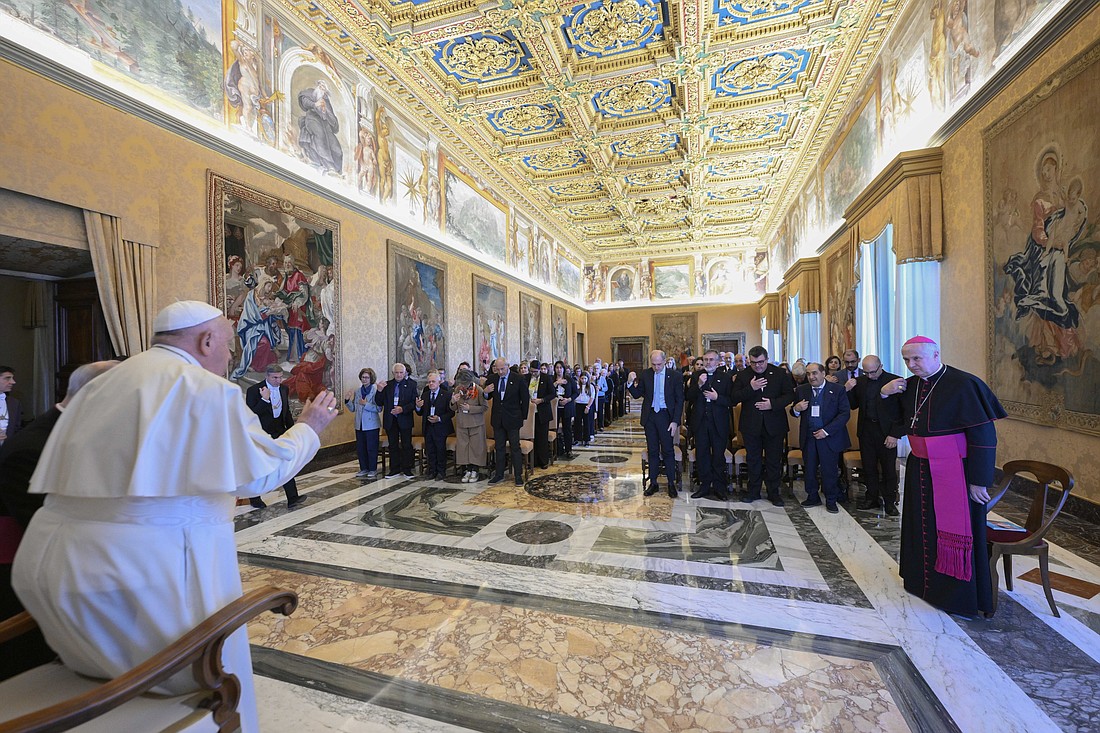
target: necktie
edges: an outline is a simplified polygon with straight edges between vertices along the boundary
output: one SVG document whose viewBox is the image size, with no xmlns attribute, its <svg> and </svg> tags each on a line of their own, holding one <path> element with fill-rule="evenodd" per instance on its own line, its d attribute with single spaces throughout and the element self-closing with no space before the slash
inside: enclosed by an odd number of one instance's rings
<svg viewBox="0 0 1100 733">
<path fill-rule="evenodd" d="M 822 388 L 818 387 L 813 389 L 813 399 L 815 403 L 819 401 Z"/>
<path fill-rule="evenodd" d="M 438 392 L 434 391 L 431 394 L 431 402 L 432 400 L 433 404 L 437 397 L 437 393 Z"/>
<path fill-rule="evenodd" d="M 499 382 L 498 390 L 502 398 L 504 394 L 506 389 L 507 382 L 506 378 L 501 378 Z"/>
</svg>

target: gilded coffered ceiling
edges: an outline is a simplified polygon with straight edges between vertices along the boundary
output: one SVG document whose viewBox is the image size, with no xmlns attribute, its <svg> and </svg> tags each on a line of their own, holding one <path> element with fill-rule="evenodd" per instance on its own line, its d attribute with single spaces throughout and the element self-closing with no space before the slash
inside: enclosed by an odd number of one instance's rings
<svg viewBox="0 0 1100 733">
<path fill-rule="evenodd" d="M 298 15 L 331 41 L 334 49 L 387 85 L 440 137 L 520 206 L 536 212 L 588 261 L 732 250 L 761 246 L 813 168 L 874 58 L 902 0 L 489 0 L 286 0 Z"/>
</svg>

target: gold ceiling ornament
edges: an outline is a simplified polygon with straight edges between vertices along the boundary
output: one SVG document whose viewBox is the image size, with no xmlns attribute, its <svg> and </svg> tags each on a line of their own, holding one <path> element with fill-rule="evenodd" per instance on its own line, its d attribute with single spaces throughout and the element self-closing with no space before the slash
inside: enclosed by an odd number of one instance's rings
<svg viewBox="0 0 1100 733">
<path fill-rule="evenodd" d="M 623 0 L 619 2 L 604 0 L 602 5 L 586 13 L 581 24 L 573 29 L 574 33 L 589 46 L 606 50 L 623 48 L 625 46 L 638 44 L 649 34 L 652 28 L 651 12 L 632 0 Z"/>
<path fill-rule="evenodd" d="M 616 142 L 616 150 L 619 154 L 627 157 L 636 158 L 651 155 L 665 153 L 669 146 L 670 138 L 668 134 L 660 131 L 652 131 Z"/>
<path fill-rule="evenodd" d="M 684 195 L 675 195 L 637 199 L 634 203 L 634 210 L 636 214 L 653 215 L 667 215 L 674 214 L 678 216 L 682 215 L 686 202 Z"/>
<path fill-rule="evenodd" d="M 583 154 L 575 149 L 553 148 L 526 157 L 529 166 L 533 169 L 545 171 L 555 171 L 576 168 L 586 162 Z"/>
<path fill-rule="evenodd" d="M 447 58 L 447 64 L 451 69 L 465 77 L 474 80 L 485 78 L 513 69 L 519 62 L 522 50 L 516 45 L 494 37 L 485 36 L 480 38 L 467 38 L 453 45 Z"/>
<path fill-rule="evenodd" d="M 657 105 L 665 96 L 665 91 L 663 86 L 646 81 L 640 81 L 610 88 L 604 93 L 608 109 L 619 111 L 646 110 Z"/>
<path fill-rule="evenodd" d="M 748 142 L 766 136 L 774 131 L 776 127 L 776 120 L 773 116 L 766 114 L 758 114 L 750 116 L 740 116 L 717 123 L 713 129 L 713 135 L 720 141 L 727 140 L 741 142 Z"/>
<path fill-rule="evenodd" d="M 559 12 L 559 3 L 554 0 L 511 0 L 506 6 L 486 11 L 484 16 L 489 26 L 499 30 L 510 30 L 524 37 L 538 36 L 545 32 L 541 21 L 544 16 L 553 16 Z"/>
<path fill-rule="evenodd" d="M 558 118 L 557 112 L 551 108 L 533 104 L 527 104 L 502 111 L 497 115 L 496 119 L 501 126 L 516 130 L 540 130 L 550 127 Z"/>
<path fill-rule="evenodd" d="M 735 65 L 729 72 L 727 76 L 730 86 L 740 89 L 753 89 L 768 88 L 774 86 L 793 72 L 799 67 L 799 59 L 783 54 L 773 53 L 765 56 L 745 60 Z"/>
</svg>

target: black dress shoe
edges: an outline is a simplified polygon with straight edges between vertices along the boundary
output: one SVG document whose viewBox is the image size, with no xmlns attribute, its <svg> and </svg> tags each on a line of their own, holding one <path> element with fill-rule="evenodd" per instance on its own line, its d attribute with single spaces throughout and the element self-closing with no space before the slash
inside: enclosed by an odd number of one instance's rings
<svg viewBox="0 0 1100 733">
<path fill-rule="evenodd" d="M 885 506 L 885 514 L 888 516 L 898 516 L 899 512 L 896 504 L 891 502 L 887 502 Z"/>
<path fill-rule="evenodd" d="M 669 497 L 674 498 L 678 497 L 678 492 L 676 487 L 670 484 L 667 491 Z"/>
<path fill-rule="evenodd" d="M 808 498 L 799 503 L 803 507 L 811 507 L 820 506 L 822 503 L 820 499 L 812 500 Z"/>
<path fill-rule="evenodd" d="M 691 498 L 695 499 L 699 499 L 708 498 L 710 494 L 709 488 L 700 488 L 691 494 Z"/>
<path fill-rule="evenodd" d="M 250 505 L 254 508 L 262 509 L 267 507 L 266 503 L 261 500 L 263 499 L 255 498 L 250 498 Z"/>
<path fill-rule="evenodd" d="M 836 503 L 830 502 L 826 504 L 826 512 L 833 514 L 838 514 L 839 510 Z"/>
<path fill-rule="evenodd" d="M 306 502 L 307 497 L 301 496 L 292 502 L 288 502 L 287 509 L 294 509 L 303 506 Z"/>
<path fill-rule="evenodd" d="M 776 507 L 783 507 L 785 503 L 783 499 L 777 496 L 768 500 Z"/>
<path fill-rule="evenodd" d="M 845 504 L 849 501 L 849 495 L 846 489 L 840 493 L 840 494 L 837 500 L 838 503 Z"/>
<path fill-rule="evenodd" d="M 385 474 L 387 478 L 399 476 L 401 472 L 397 470 L 391 470 Z"/>
<path fill-rule="evenodd" d="M 493 485 L 502 482 L 504 479 L 504 475 L 495 475 L 488 480 L 488 484 Z"/>
<path fill-rule="evenodd" d="M 652 484 L 646 488 L 643 492 L 643 496 L 651 496 L 655 494 L 660 490 L 657 484 Z"/>
<path fill-rule="evenodd" d="M 760 494 L 753 495 L 747 494 L 741 498 L 741 502 L 746 503 L 751 503 L 757 500 L 760 500 L 761 498 Z"/>
<path fill-rule="evenodd" d="M 521 478 L 515 478 L 514 481 L 514 485 L 518 487 L 523 487 L 524 485 L 524 480 Z"/>
<path fill-rule="evenodd" d="M 881 505 L 879 500 L 875 499 L 868 499 L 867 498 L 860 500 L 856 507 L 859 510 L 863 510 L 878 509 Z"/>
</svg>

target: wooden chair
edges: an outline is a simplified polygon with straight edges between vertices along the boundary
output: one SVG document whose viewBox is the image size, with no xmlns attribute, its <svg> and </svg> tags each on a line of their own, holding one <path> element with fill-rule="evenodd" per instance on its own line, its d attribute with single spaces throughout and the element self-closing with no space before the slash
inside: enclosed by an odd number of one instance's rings
<svg viewBox="0 0 1100 733">
<path fill-rule="evenodd" d="M 412 432 L 411 445 L 413 452 L 413 458 L 417 475 L 423 475 L 426 466 L 424 466 L 426 453 L 425 448 L 425 439 L 423 435 L 423 423 L 421 415 L 414 415 Z"/>
<path fill-rule="evenodd" d="M 788 426 L 786 460 L 786 470 L 788 487 L 793 493 L 793 484 L 799 474 L 805 475 L 805 462 L 800 443 L 800 418 L 795 418 L 787 412 Z"/>
<path fill-rule="evenodd" d="M 548 439 L 550 447 L 550 463 L 553 464 L 556 460 L 558 453 L 557 429 L 558 421 L 558 398 L 554 397 L 551 401 L 551 409 L 552 415 L 550 425 L 550 429 L 548 433 Z"/>
<path fill-rule="evenodd" d="M 534 429 L 536 405 L 529 402 L 529 408 L 527 417 L 520 429 L 519 433 L 521 454 L 524 463 L 523 470 L 523 474 L 525 482 L 533 470 Z"/>
<path fill-rule="evenodd" d="M 858 408 L 852 411 L 846 427 L 852 445 L 842 455 L 843 468 L 850 484 L 858 479 L 862 482 L 862 472 L 863 468 L 857 432 L 858 418 Z"/>
<path fill-rule="evenodd" d="M 214 730 L 226 733 L 239 729 L 240 684 L 236 677 L 222 669 L 221 652 L 226 638 L 248 621 L 266 610 L 288 615 L 294 611 L 299 600 L 295 592 L 270 586 L 249 592 L 215 613 L 163 650 L 122 675 L 108 681 L 96 681 L 76 674 L 57 662 L 41 665 L 0 684 L 0 733 L 40 733 L 67 730 L 96 719 L 97 730 L 132 731 Z M 200 691 L 174 698 L 144 694 L 189 666 Z M 36 622 L 25 611 L 0 624 L 0 644 L 36 628 Z"/>
<path fill-rule="evenodd" d="M 731 449 L 733 453 L 733 478 L 739 489 L 743 489 L 746 485 L 748 473 L 747 460 L 747 452 L 742 434 L 739 429 L 742 406 L 739 402 L 731 412 L 732 421 L 731 428 Z"/>
<path fill-rule="evenodd" d="M 489 406 L 485 413 L 486 419 L 485 427 L 486 431 L 486 448 L 487 452 L 486 461 L 486 465 L 491 472 L 495 467 L 495 435 L 492 424 L 492 412 L 495 402 L 490 402 Z"/>
<path fill-rule="evenodd" d="M 1038 555 L 1041 580 L 1046 598 L 1055 617 L 1060 616 L 1053 597 L 1049 575 L 1048 545 L 1044 537 L 1066 502 L 1074 486 L 1073 476 L 1068 470 L 1052 464 L 1028 460 L 1019 460 L 1006 463 L 1003 468 L 1003 477 L 993 489 L 993 498 L 987 506 L 988 512 L 1002 499 L 1016 475 L 1023 473 L 1033 475 L 1040 484 L 1039 490 L 1035 491 L 1023 532 L 989 528 L 987 532 L 987 548 L 989 552 L 993 607 L 995 613 L 998 601 L 999 582 L 996 565 L 998 560 L 1003 557 L 1006 589 L 1011 591 L 1013 584 L 1011 565 L 1011 555 Z M 1059 483 L 1062 495 L 1052 507 L 1046 501 L 1052 489 L 1051 483 Z"/>
</svg>

